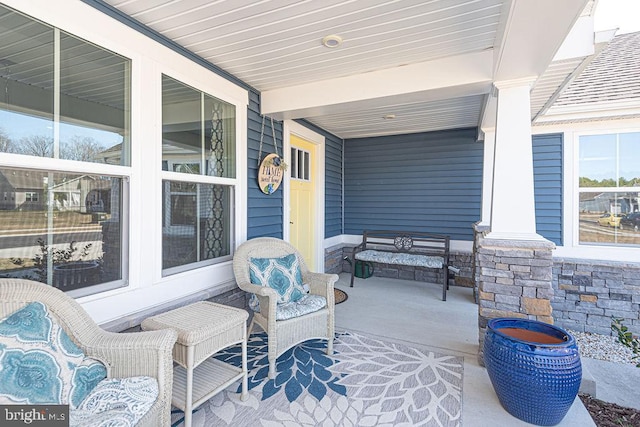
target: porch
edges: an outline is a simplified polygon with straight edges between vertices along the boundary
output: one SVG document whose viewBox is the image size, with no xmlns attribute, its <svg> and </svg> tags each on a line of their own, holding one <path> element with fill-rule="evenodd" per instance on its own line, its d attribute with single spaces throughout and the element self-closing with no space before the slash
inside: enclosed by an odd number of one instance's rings
<svg viewBox="0 0 640 427">
<path fill-rule="evenodd" d="M 392 341 L 396 341 L 409 346 L 424 347 L 438 353 L 464 357 L 462 397 L 462 426 L 509 426 L 530 425 L 513 417 L 502 408 L 494 391 L 485 368 L 479 366 L 477 359 L 478 341 L 478 309 L 473 300 L 472 289 L 455 286 L 450 287 L 446 303 L 440 300 L 440 287 L 436 284 L 427 284 L 414 281 L 375 277 L 357 279 L 353 288 L 349 287 L 349 273 L 342 273 L 336 287 L 348 293 L 348 300 L 336 306 L 336 331 L 348 331 Z M 560 426 L 591 426 L 595 425 L 578 397 Z"/>
</svg>

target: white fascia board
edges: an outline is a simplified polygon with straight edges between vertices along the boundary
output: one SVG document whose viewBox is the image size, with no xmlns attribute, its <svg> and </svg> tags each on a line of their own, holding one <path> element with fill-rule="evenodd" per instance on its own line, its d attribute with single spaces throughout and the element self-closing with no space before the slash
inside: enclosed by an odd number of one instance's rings
<svg viewBox="0 0 640 427">
<path fill-rule="evenodd" d="M 571 30 L 554 56 L 553 61 L 557 61 L 575 58 L 585 57 L 591 55 L 595 52 L 594 41 L 595 41 L 594 30 L 594 21 L 592 16 L 583 16 L 576 22 Z"/>
<path fill-rule="evenodd" d="M 406 102 L 445 99 L 487 93 L 491 88 L 493 52 L 489 50 L 480 52 L 439 59 L 427 62 L 304 84 L 265 91 L 261 95 L 261 112 L 277 119 L 291 119 L 303 117 L 311 117 L 329 112 L 334 113 L 357 106 L 364 107 L 371 107 L 381 100 L 389 101 L 396 97 Z"/>
<path fill-rule="evenodd" d="M 537 119 L 538 124 L 549 122 L 591 119 L 598 119 L 611 117 L 636 116 L 640 110 L 640 99 L 630 99 L 632 100 L 609 101 L 603 102 L 551 107 L 545 114 Z"/>
<path fill-rule="evenodd" d="M 584 0 L 564 0 L 560 3 L 556 0 L 537 0 L 535 1 L 515 1 L 504 4 L 509 7 L 507 21 L 504 27 L 504 34 L 498 38 L 501 42 L 496 54 L 495 80 L 511 80 L 529 76 L 537 76 L 543 73 L 551 61 L 580 15 L 588 1 Z"/>
</svg>

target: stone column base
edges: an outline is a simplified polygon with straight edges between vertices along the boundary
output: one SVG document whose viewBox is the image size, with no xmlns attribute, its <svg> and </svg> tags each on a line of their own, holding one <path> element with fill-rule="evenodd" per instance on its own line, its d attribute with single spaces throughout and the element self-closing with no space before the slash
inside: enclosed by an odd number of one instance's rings
<svg viewBox="0 0 640 427">
<path fill-rule="evenodd" d="M 553 296 L 552 279 L 552 269 L 553 265 L 552 252 L 556 245 L 547 240 L 502 240 L 487 238 L 480 232 L 476 237 L 476 274 L 478 282 L 479 312 L 478 322 L 479 326 L 479 339 L 478 362 L 484 367 L 483 349 L 485 332 L 489 320 L 498 317 L 511 317 L 531 319 L 553 324 L 551 300 Z"/>
</svg>

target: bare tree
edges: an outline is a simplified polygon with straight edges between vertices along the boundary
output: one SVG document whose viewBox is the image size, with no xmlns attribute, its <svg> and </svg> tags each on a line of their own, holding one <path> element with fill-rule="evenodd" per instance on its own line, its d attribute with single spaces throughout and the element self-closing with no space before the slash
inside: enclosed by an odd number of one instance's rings
<svg viewBox="0 0 640 427">
<path fill-rule="evenodd" d="M 31 135 L 26 137 L 21 138 L 19 146 L 14 150 L 18 153 L 40 157 L 53 157 L 53 138 L 41 135 Z"/>
<path fill-rule="evenodd" d="M 9 136 L 4 129 L 0 127 L 0 152 L 3 152 L 8 153 L 13 152 L 13 145 L 12 141 L 9 137 Z"/>
<path fill-rule="evenodd" d="M 97 140 L 92 137 L 86 137 L 75 135 L 69 139 L 71 140 L 61 143 L 61 158 L 80 161 L 95 162 L 97 159 L 99 153 L 105 149 Z"/>
</svg>

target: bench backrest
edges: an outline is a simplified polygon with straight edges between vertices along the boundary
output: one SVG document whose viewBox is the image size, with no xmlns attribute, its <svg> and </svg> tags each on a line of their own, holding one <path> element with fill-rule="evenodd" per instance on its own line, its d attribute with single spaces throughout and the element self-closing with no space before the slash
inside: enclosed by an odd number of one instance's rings
<svg viewBox="0 0 640 427">
<path fill-rule="evenodd" d="M 376 249 L 386 251 L 407 253 L 411 252 L 424 254 L 441 256 L 448 260 L 450 239 L 449 236 L 422 232 L 414 232 L 391 230 L 365 230 L 363 233 L 363 249 Z"/>
</svg>

